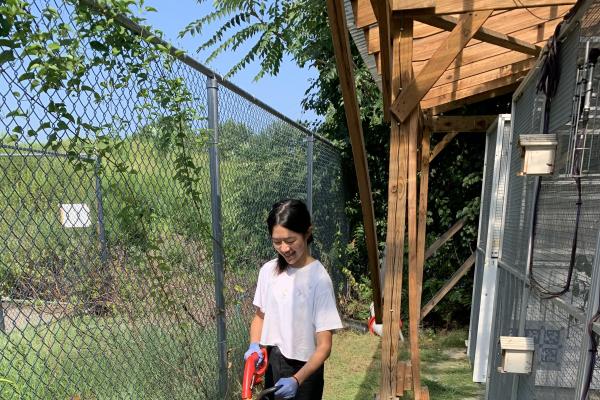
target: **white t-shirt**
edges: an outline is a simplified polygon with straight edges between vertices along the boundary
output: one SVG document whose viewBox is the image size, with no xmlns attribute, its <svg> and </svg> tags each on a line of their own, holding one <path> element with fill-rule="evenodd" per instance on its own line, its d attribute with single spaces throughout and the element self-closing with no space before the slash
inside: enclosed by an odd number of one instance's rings
<svg viewBox="0 0 600 400">
<path fill-rule="evenodd" d="M 339 329 L 343 327 L 336 305 L 332 282 L 326 270 L 320 262 L 316 260 L 300 268 L 289 267 L 281 274 L 277 274 L 277 259 L 264 263 L 260 271 L 253 304 L 264 313 L 264 319 L 260 343 L 265 346 L 278 346 L 282 354 L 287 358 L 303 361 L 307 361 L 316 349 L 316 332 Z"/>
</svg>

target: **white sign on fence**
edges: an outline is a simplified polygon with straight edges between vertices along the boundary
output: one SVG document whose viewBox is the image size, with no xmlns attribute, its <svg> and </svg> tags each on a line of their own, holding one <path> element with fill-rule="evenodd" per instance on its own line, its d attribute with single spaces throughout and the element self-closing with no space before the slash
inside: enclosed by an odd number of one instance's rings
<svg viewBox="0 0 600 400">
<path fill-rule="evenodd" d="M 91 226 L 90 210 L 87 204 L 60 204 L 60 221 L 63 226 L 67 228 L 80 228 L 87 227 Z"/>
</svg>

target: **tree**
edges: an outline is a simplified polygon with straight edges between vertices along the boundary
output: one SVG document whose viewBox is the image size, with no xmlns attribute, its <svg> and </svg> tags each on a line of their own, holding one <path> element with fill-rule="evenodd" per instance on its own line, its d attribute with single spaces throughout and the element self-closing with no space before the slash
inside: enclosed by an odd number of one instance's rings
<svg viewBox="0 0 600 400">
<path fill-rule="evenodd" d="M 344 111 L 326 11 L 322 2 L 317 0 L 282 1 L 218 0 L 213 11 L 185 27 L 180 35 L 201 35 L 205 26 L 216 20 L 225 19 L 223 26 L 200 44 L 199 50 L 212 49 L 208 61 L 224 52 L 239 49 L 242 44 L 253 44 L 227 74 L 234 74 L 252 62 L 260 63 L 260 70 L 254 79 L 259 79 L 265 75 L 276 75 L 285 56 L 289 57 L 301 67 L 314 67 L 318 74 L 305 94 L 302 106 L 325 118 L 321 124 L 313 123 L 318 132 L 340 146 L 347 190 L 346 213 L 350 220 L 351 234 L 347 257 L 347 269 L 359 278 L 368 274 L 361 211 Z M 423 301 L 427 301 L 475 248 L 484 148 L 484 135 L 473 135 L 463 138 L 459 136 L 431 166 L 428 224 L 428 243 L 432 242 L 449 228 L 459 217 L 466 216 L 470 219 L 468 224 L 452 243 L 443 247 L 427 264 L 425 272 Z M 381 94 L 354 46 L 353 58 L 357 91 L 368 159 L 380 249 L 384 249 L 386 229 L 389 127 L 383 120 Z M 464 281 L 441 306 L 441 313 L 432 313 L 433 321 L 448 323 L 456 318 L 455 310 L 461 310 L 470 302 L 471 290 L 469 281 Z M 498 104 L 505 105 L 504 100 L 492 102 L 484 107 L 498 110 Z M 473 109 L 463 108 L 457 112 L 465 114 L 472 113 Z"/>
</svg>

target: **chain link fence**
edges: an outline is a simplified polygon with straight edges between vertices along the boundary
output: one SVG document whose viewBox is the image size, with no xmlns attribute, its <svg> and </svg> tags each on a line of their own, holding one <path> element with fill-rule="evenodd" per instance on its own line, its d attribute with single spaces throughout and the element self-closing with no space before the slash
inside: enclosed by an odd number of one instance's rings
<svg viewBox="0 0 600 400">
<path fill-rule="evenodd" d="M 336 279 L 348 233 L 344 207 L 340 154 L 336 147 L 258 101 L 188 57 L 171 50 L 131 20 L 92 7 L 86 1 L 75 4 L 58 0 L 33 0 L 2 26 L 0 77 L 0 249 L 0 399 L 114 399 L 118 398 L 187 399 L 237 398 L 249 322 L 254 311 L 251 303 L 259 266 L 275 256 L 266 229 L 265 216 L 273 203 L 285 197 L 303 199 L 312 207 L 315 228 L 313 250 Z"/>
<path fill-rule="evenodd" d="M 595 69 L 591 86 L 587 85 L 586 74 L 590 66 L 583 61 L 591 48 L 597 47 L 597 37 L 580 27 L 599 27 L 598 6 L 595 1 L 578 25 L 561 38 L 559 89 L 550 106 L 549 131 L 558 137 L 554 174 L 540 177 L 521 175 L 523 164 L 519 139 L 522 135 L 543 132 L 544 96 L 536 91 L 540 70 L 535 70 L 513 99 L 512 127 L 509 142 L 487 149 L 488 158 L 501 151 L 509 167 L 504 171 L 495 168 L 493 174 L 505 179 L 503 190 L 492 187 L 484 189 L 482 210 L 489 210 L 500 195 L 503 206 L 497 211 L 503 223 L 499 226 L 485 225 L 487 236 L 494 235 L 501 238 L 499 251 L 494 255 L 489 244 L 480 243 L 481 259 L 489 260 L 478 268 L 484 278 L 475 281 L 474 300 L 478 305 L 470 336 L 477 342 L 469 344 L 469 355 L 474 362 L 476 379 L 479 358 L 484 365 L 487 399 L 509 399 L 579 400 L 600 398 L 600 367 L 595 358 L 594 337 L 600 330 L 593 320 L 598 311 L 600 291 L 600 173 L 597 120 L 599 116 L 600 73 Z M 500 336 L 524 336 L 533 338 L 535 350 L 531 374 L 506 374 L 499 371 L 502 361 L 502 351 L 499 341 Z M 591 87 L 588 119 L 583 115 L 584 87 Z M 493 286 L 494 299 L 487 298 L 489 291 L 485 279 L 486 274 L 494 277 L 488 284 Z M 487 328 L 481 324 L 485 311 L 490 313 L 491 325 Z M 573 163 L 582 166 L 578 174 L 573 174 Z M 587 384 L 588 372 L 592 372 L 591 385 Z M 488 145 L 491 138 L 498 142 L 488 132 Z M 481 218 L 492 219 L 483 213 Z M 484 337 L 483 332 L 489 332 L 489 337 Z"/>
</svg>

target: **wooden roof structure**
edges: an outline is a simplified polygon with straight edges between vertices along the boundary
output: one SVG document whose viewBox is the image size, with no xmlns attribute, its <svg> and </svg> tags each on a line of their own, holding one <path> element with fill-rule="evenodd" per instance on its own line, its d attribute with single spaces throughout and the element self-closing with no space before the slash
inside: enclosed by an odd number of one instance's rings
<svg viewBox="0 0 600 400">
<path fill-rule="evenodd" d="M 462 106 L 513 92 L 538 61 L 545 44 L 563 20 L 585 1 L 573 0 L 327 0 L 328 13 L 359 189 L 373 290 L 376 320 L 383 323 L 382 358 L 382 378 L 378 398 L 387 400 L 401 398 L 405 389 L 410 388 L 416 400 L 429 399 L 428 389 L 421 386 L 420 375 L 419 325 L 421 320 L 473 265 L 474 256 L 469 257 L 434 298 L 421 309 L 423 269 L 425 260 L 464 225 L 464 220 L 459 221 L 426 250 L 425 247 L 427 205 L 429 178 L 429 164 L 459 132 L 485 132 L 496 116 L 447 116 L 443 114 Z M 382 92 L 384 119 L 390 122 L 390 152 L 385 269 L 384 285 L 380 288 L 377 242 L 369 176 L 350 48 L 350 34 Z M 408 252 L 410 362 L 402 362 L 398 360 L 403 265 L 406 247 Z M 445 133 L 432 150 L 430 146 L 431 134 Z"/>
</svg>

